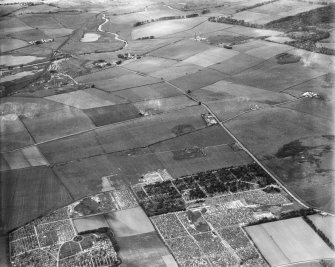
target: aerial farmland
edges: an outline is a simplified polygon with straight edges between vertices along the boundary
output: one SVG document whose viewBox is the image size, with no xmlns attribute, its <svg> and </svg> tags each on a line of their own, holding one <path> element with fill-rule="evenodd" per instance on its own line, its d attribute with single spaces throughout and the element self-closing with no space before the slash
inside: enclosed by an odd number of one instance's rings
<svg viewBox="0 0 335 267">
<path fill-rule="evenodd" d="M 172 267 L 231 266 L 254 267 L 305 266 L 322 267 L 335 265 L 334 108 L 335 4 L 328 0 L 189 0 L 182 2 L 175 0 L 41 0 L 0 0 L 0 267 L 90 267 L 107 266 Z"/>
</svg>

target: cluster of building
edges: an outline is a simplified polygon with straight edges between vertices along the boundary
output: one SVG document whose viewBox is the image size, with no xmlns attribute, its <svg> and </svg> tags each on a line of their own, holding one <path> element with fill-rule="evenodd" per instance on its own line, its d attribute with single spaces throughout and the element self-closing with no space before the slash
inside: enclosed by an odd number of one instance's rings
<svg viewBox="0 0 335 267">
<path fill-rule="evenodd" d="M 30 41 L 29 44 L 36 45 L 38 45 L 44 43 L 52 42 L 55 40 L 53 39 L 49 38 L 51 39 L 45 39 Z"/>
</svg>

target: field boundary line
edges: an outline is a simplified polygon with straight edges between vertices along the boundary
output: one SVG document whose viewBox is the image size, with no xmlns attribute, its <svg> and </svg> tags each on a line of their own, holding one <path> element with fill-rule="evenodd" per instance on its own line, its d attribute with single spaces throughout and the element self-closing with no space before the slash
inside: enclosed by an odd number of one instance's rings
<svg viewBox="0 0 335 267">
<path fill-rule="evenodd" d="M 280 91 L 281 92 L 283 92 L 290 89 L 302 84 L 309 82 L 315 79 L 319 78 L 328 74 L 329 73 L 326 73 L 319 75 L 310 79 L 304 81 L 293 85 L 286 88 Z"/>
</svg>

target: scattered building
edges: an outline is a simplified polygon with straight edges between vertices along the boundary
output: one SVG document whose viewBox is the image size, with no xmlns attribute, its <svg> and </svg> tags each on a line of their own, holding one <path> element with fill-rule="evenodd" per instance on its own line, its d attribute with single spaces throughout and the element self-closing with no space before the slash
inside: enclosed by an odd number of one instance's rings
<svg viewBox="0 0 335 267">
<path fill-rule="evenodd" d="M 208 126 L 214 125 L 218 123 L 217 121 L 212 114 L 208 113 L 206 114 L 201 114 L 202 117 L 205 121 Z"/>
</svg>

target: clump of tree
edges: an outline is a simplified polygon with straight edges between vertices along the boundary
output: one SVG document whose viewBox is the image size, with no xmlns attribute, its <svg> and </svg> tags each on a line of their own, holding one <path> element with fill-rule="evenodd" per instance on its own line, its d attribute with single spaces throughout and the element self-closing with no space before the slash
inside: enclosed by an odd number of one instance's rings
<svg viewBox="0 0 335 267">
<path fill-rule="evenodd" d="M 236 19 L 226 16 L 220 16 L 216 17 L 212 17 L 208 18 L 208 21 L 212 22 L 230 24 L 235 25 L 239 25 L 247 27 L 262 29 L 263 27 L 263 25 L 252 23 L 247 22 L 243 20 L 240 20 Z"/>
<path fill-rule="evenodd" d="M 295 55 L 288 53 L 282 53 L 275 56 L 276 59 L 278 64 L 290 64 L 299 62 L 301 59 L 301 57 L 297 55 Z"/>
<path fill-rule="evenodd" d="M 205 9 L 201 11 L 201 14 L 206 14 L 210 13 L 210 10 L 209 9 Z"/>
<path fill-rule="evenodd" d="M 144 40 L 149 39 L 153 39 L 156 37 L 152 36 L 147 36 L 143 37 L 137 38 L 137 40 Z"/>
</svg>

